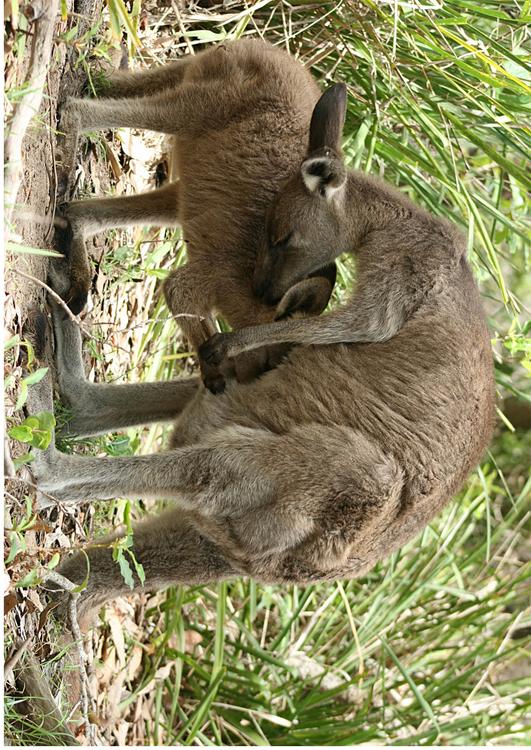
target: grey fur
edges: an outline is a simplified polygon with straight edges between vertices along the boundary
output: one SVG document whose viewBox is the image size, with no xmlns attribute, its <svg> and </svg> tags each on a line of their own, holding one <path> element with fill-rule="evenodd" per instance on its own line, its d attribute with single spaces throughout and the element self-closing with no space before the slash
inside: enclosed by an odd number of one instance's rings
<svg viewBox="0 0 531 750">
<path fill-rule="evenodd" d="M 273 302 L 294 282 L 345 253 L 353 253 L 357 260 L 358 277 L 354 295 L 346 305 L 317 319 L 286 321 L 245 328 L 233 333 L 216 335 L 200 349 L 202 362 L 212 370 L 228 356 L 233 357 L 259 346 L 291 342 L 306 345 L 387 341 L 393 337 L 412 316 L 459 279 L 466 250 L 465 241 L 454 225 L 423 210 L 384 182 L 359 172 L 347 171 L 339 154 L 339 140 L 344 121 L 346 88 L 338 85 L 325 92 L 315 109 L 310 129 L 310 149 L 299 168 L 275 198 L 268 216 L 269 241 L 262 246 L 255 273 L 255 289 L 266 300 Z"/>
<path fill-rule="evenodd" d="M 307 582 L 357 577 L 412 538 L 446 505 L 480 458 L 490 438 L 494 419 L 494 378 L 489 337 L 477 289 L 464 256 L 464 244 L 454 227 L 427 214 L 388 186 L 352 172 L 335 182 L 345 187 L 331 194 L 309 194 L 299 168 L 273 205 L 268 227 L 272 248 L 290 234 L 298 239 L 292 263 L 270 262 L 269 247 L 261 251 L 254 288 L 264 287 L 263 268 L 270 265 L 265 292 L 274 301 L 297 280 L 345 250 L 356 249 L 359 277 L 354 305 L 318 320 L 271 323 L 270 329 L 296 331 L 306 345 L 295 348 L 277 368 L 248 384 L 228 383 L 224 394 L 215 396 L 192 381 L 144 386 L 155 411 L 178 412 L 170 449 L 158 455 L 117 458 L 96 458 L 60 455 L 53 444 L 33 462 L 41 489 L 63 501 L 79 502 L 122 495 L 167 497 L 173 506 L 166 515 L 140 523 L 135 529 L 134 553 L 147 571 L 147 587 L 177 582 L 208 582 L 246 574 L 266 583 Z M 112 387 L 87 385 L 81 372 L 79 329 L 55 311 L 58 372 L 73 371 L 59 378 L 63 397 L 75 407 L 83 393 L 82 424 L 112 423 Z M 82 614 L 126 589 L 105 542 L 87 549 L 91 573 L 82 600 Z M 85 579 L 86 559 L 79 553 L 64 562 L 61 572 L 76 582 Z M 31 390 L 31 407 L 37 410 L 51 403 L 51 382 L 45 379 Z M 247 330 L 220 340 L 236 341 L 235 351 L 268 340 L 259 326 L 255 340 Z M 240 237 L 241 216 L 220 216 L 220 232 Z M 139 411 L 121 396 L 117 401 L 122 425 L 137 420 Z M 335 148 L 326 158 L 344 168 Z M 246 43 L 247 63 L 251 65 L 253 44 Z M 211 187 L 206 185 L 205 205 L 209 205 Z M 227 183 L 217 182 L 211 190 L 222 190 Z"/>
</svg>

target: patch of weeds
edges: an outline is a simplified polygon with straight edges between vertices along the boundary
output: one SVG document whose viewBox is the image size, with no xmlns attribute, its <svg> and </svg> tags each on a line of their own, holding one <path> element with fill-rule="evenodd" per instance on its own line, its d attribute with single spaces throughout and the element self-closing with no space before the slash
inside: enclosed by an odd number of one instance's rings
<svg viewBox="0 0 531 750">
<path fill-rule="evenodd" d="M 27 446 L 43 450 L 47 448 L 51 441 L 55 424 L 55 419 L 52 413 L 44 411 L 37 414 L 30 415 L 17 424 L 12 424 L 7 431 L 9 437 Z M 6 342 L 4 348 L 5 353 L 19 351 L 24 351 L 24 357 L 26 361 L 25 369 L 31 371 L 26 375 L 22 376 L 19 381 L 12 415 L 18 414 L 26 404 L 30 388 L 40 382 L 48 373 L 48 367 L 38 367 L 32 370 L 36 362 L 34 348 L 30 341 L 15 334 Z M 16 377 L 14 372 L 9 372 L 4 381 L 4 388 L 7 393 L 16 386 Z M 27 452 L 13 460 L 16 468 L 27 463 L 33 458 Z"/>
<path fill-rule="evenodd" d="M 60 553 L 52 549 L 46 550 L 36 550 L 33 542 L 29 549 L 26 536 L 30 532 L 37 532 L 43 530 L 46 526 L 35 511 L 32 499 L 26 495 L 22 514 L 13 522 L 12 526 L 6 533 L 6 538 L 8 553 L 4 563 L 15 588 L 32 588 L 41 584 L 45 576 L 45 570 L 52 570 L 58 565 L 60 558 Z"/>
<path fill-rule="evenodd" d="M 47 411 L 26 417 L 24 421 L 19 424 L 12 427 L 8 430 L 8 435 L 12 438 L 33 448 L 44 450 L 49 446 L 53 436 L 53 432 L 55 425 L 55 418 L 53 414 Z M 31 461 L 33 456 L 27 453 L 15 459 L 14 463 L 16 467 Z"/>
<path fill-rule="evenodd" d="M 7 694 L 4 697 L 4 731 L 6 744 L 14 746 L 48 746 L 67 745 L 70 741 L 70 737 L 65 736 L 61 743 L 61 727 L 57 727 L 53 732 L 46 728 L 40 720 L 33 720 L 28 716 L 24 715 L 24 707 L 25 699 Z"/>
<path fill-rule="evenodd" d="M 108 245 L 113 248 L 111 252 L 106 252 L 102 258 L 100 264 L 100 268 L 103 273 L 112 280 L 111 284 L 122 284 L 127 282 L 139 280 L 140 272 L 139 264 L 141 259 L 138 246 L 122 244 L 115 248 L 110 240 Z M 112 235 L 109 239 L 112 240 Z"/>
</svg>

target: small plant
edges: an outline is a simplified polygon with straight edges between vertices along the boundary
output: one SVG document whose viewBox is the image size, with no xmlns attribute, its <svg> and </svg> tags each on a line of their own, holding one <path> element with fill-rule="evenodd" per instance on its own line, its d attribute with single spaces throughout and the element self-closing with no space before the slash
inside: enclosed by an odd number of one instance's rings
<svg viewBox="0 0 531 750">
<path fill-rule="evenodd" d="M 49 446 L 53 436 L 53 431 L 56 423 L 54 415 L 50 412 L 45 411 L 34 415 L 28 416 L 23 422 L 18 425 L 12 427 L 7 431 L 10 437 L 37 449 L 44 450 Z"/>
<path fill-rule="evenodd" d="M 134 543 L 130 504 L 131 503 L 127 502 L 124 511 L 124 522 L 126 526 L 126 535 L 116 540 L 112 547 L 112 552 L 113 560 L 117 562 L 119 566 L 121 574 L 126 584 L 132 589 L 134 589 L 134 581 L 132 564 L 140 582 L 144 585 L 145 579 L 145 573 L 142 565 L 136 559 L 131 549 Z"/>
</svg>

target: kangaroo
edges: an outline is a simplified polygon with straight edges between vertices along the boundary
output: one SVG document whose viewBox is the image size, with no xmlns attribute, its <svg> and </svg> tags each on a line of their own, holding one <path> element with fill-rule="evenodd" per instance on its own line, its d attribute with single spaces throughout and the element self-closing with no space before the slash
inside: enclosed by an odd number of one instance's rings
<svg viewBox="0 0 531 750">
<path fill-rule="evenodd" d="M 347 170 L 340 153 L 341 138 L 346 108 L 346 86 L 337 84 L 326 91 L 315 107 L 310 128 L 309 151 L 301 165 L 274 198 L 267 215 L 267 240 L 262 243 L 254 273 L 254 289 L 258 296 L 270 302 L 278 299 L 291 283 L 344 253 L 353 253 L 357 260 L 358 275 L 355 294 L 347 304 L 316 320 L 288 320 L 241 329 L 232 333 L 215 335 L 200 347 L 200 360 L 212 373 L 229 356 L 233 357 L 261 346 L 285 343 L 313 345 L 383 342 L 395 336 L 405 323 L 452 284 L 464 263 L 465 245 L 456 227 L 446 220 L 432 216 L 382 181 L 358 172 Z M 218 388 L 224 387 L 220 379 Z"/>
<path fill-rule="evenodd" d="M 453 225 L 431 216 L 382 182 L 345 170 L 337 149 L 345 110 L 345 90 L 340 85 L 326 92 L 312 110 L 308 153 L 272 204 L 254 270 L 253 289 L 274 302 L 295 279 L 345 250 L 357 253 L 358 283 L 351 304 L 320 319 L 282 322 L 217 336 L 203 345 L 203 356 L 212 357 L 216 369 L 227 354 L 281 338 L 301 341 L 276 368 L 249 383 L 227 381 L 224 391 L 214 395 L 194 378 L 154 384 L 112 385 L 87 383 L 83 369 L 79 328 L 57 308 L 53 310 L 59 383 L 62 396 L 80 413 L 84 434 L 136 422 L 142 414 L 176 417 L 169 449 L 156 455 L 101 458 L 61 454 L 53 442 L 31 462 L 43 500 L 75 503 L 120 496 L 166 498 L 172 504 L 167 512 L 139 523 L 134 529 L 134 554 L 145 570 L 147 587 L 158 587 L 174 583 L 209 583 L 245 574 L 263 583 L 305 583 L 357 577 L 410 540 L 445 506 L 477 463 L 490 439 L 494 421 L 494 381 L 490 341 L 479 294 L 465 257 L 465 242 Z M 62 561 L 61 573 L 77 584 L 87 580 L 79 604 L 81 619 L 106 600 L 129 591 L 113 561 L 111 546 L 117 532 Z M 52 410 L 52 383 L 48 376 L 30 389 L 31 411 Z"/>
<path fill-rule="evenodd" d="M 92 276 L 85 245 L 87 237 L 103 230 L 126 225 L 182 226 L 189 262 L 172 273 L 163 287 L 168 305 L 194 350 L 216 332 L 212 311 L 220 312 L 234 329 L 300 314 L 317 315 L 327 306 L 335 281 L 335 264 L 330 264 L 309 278 L 300 277 L 280 307 L 263 302 L 253 293 L 252 282 L 257 254 L 265 238 L 265 213 L 273 197 L 303 158 L 311 112 L 321 93 L 310 73 L 288 54 L 260 40 L 245 40 L 218 46 L 163 67 L 137 73 L 117 72 L 111 77 L 98 100 L 68 99 L 61 113 L 61 128 L 65 134 L 60 155 L 63 173 L 71 172 L 79 131 L 117 127 L 133 127 L 159 131 L 172 136 L 170 182 L 159 189 L 138 195 L 71 202 L 63 213 L 68 225 L 59 232 L 59 244 L 67 259 L 68 275 L 61 274 L 52 282 L 76 314 L 84 307 Z M 225 369 L 240 380 L 249 380 L 277 363 L 288 349 L 284 344 L 237 360 Z M 216 380 L 209 377 L 207 364 L 203 363 L 205 383 L 215 392 Z"/>
</svg>

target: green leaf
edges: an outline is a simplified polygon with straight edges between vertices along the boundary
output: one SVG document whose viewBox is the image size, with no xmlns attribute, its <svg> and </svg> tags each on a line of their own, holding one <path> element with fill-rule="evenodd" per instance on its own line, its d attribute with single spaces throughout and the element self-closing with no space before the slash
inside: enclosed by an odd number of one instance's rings
<svg viewBox="0 0 531 750">
<path fill-rule="evenodd" d="M 17 588 L 25 588 L 33 586 L 41 580 L 39 575 L 39 571 L 37 569 L 33 569 L 25 576 L 15 584 Z"/>
<path fill-rule="evenodd" d="M 26 465 L 35 459 L 35 455 L 29 452 L 21 455 L 13 459 L 13 463 L 16 469 L 20 468 L 21 466 Z"/>
<path fill-rule="evenodd" d="M 44 368 L 39 368 L 24 378 L 23 380 L 28 386 L 37 384 L 39 382 L 44 378 L 48 371 L 49 367 L 42 367 Z"/>
<path fill-rule="evenodd" d="M 128 552 L 135 568 L 136 573 L 140 581 L 141 585 L 144 585 L 145 581 L 145 572 L 142 564 L 137 561 L 135 556 L 133 552 L 129 551 Z"/>
<path fill-rule="evenodd" d="M 33 437 L 31 443 L 33 447 L 42 450 L 46 450 L 50 444 L 52 436 L 50 432 L 38 430 L 33 433 Z"/>
<path fill-rule="evenodd" d="M 51 412 L 44 411 L 36 415 L 41 429 L 46 430 L 52 431 L 56 425 L 56 420 L 54 414 Z"/>
<path fill-rule="evenodd" d="M 62 254 L 54 251 L 45 249 L 26 246 L 22 245 L 12 242 L 6 242 L 6 249 L 8 252 L 12 252 L 20 254 L 27 254 L 41 256 L 60 258 L 64 257 Z"/>
<path fill-rule="evenodd" d="M 59 553 L 55 553 L 52 557 L 48 563 L 46 567 L 51 570 L 53 570 L 58 564 L 60 560 L 60 555 Z"/>
<path fill-rule="evenodd" d="M 24 424 L 22 424 L 9 428 L 8 433 L 9 437 L 24 443 L 28 443 L 31 442 L 33 436 L 33 432 L 32 428 Z"/>
<path fill-rule="evenodd" d="M 15 346 L 19 344 L 21 340 L 19 335 L 17 334 L 8 339 L 4 344 L 4 352 L 8 351 Z"/>
<path fill-rule="evenodd" d="M 10 551 L 8 556 L 6 560 L 6 565 L 10 564 L 15 558 L 19 552 L 24 552 L 27 548 L 24 537 L 14 530 L 8 533 Z"/>
<path fill-rule="evenodd" d="M 21 409 L 27 401 L 28 393 L 28 386 L 24 379 L 20 384 L 19 392 L 15 406 L 15 410 Z"/>
<path fill-rule="evenodd" d="M 126 557 L 125 558 L 124 550 L 120 548 L 115 548 L 116 554 L 115 556 L 113 552 L 114 560 L 119 563 L 120 572 L 124 581 L 128 587 L 132 590 L 134 589 L 134 579 L 131 567 Z"/>
</svg>

